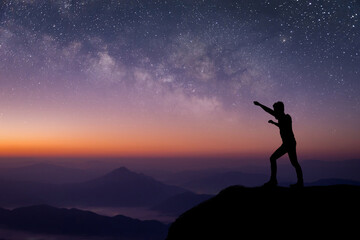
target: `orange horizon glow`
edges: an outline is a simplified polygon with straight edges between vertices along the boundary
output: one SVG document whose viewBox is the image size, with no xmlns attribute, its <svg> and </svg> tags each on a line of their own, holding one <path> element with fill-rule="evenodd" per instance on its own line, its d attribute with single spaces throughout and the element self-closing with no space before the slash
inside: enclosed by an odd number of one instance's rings
<svg viewBox="0 0 360 240">
<path fill-rule="evenodd" d="M 268 124 L 267 120 L 270 116 L 258 109 L 246 110 L 236 113 L 218 109 L 214 112 L 197 114 L 193 112 L 181 114 L 170 114 L 161 110 L 155 110 L 147 112 L 130 109 L 102 109 L 101 107 L 78 104 L 59 110 L 58 105 L 49 104 L 41 107 L 34 107 L 28 112 L 20 105 L 14 105 L 12 109 L 5 110 L 0 125 L 0 156 L 88 156 L 135 156 L 155 157 L 172 156 L 238 156 L 255 157 L 267 159 L 281 144 L 278 128 Z M 351 128 L 354 124 L 344 124 L 336 122 L 318 122 L 311 120 L 311 116 L 303 116 L 295 112 L 293 118 L 295 135 L 298 143 L 297 147 L 299 158 L 322 159 L 335 159 L 356 158 L 360 156 L 360 150 L 357 145 L 360 140 L 360 136 Z M 341 131 L 332 131 L 334 126 L 341 126 Z"/>
<path fill-rule="evenodd" d="M 115 156 L 222 156 L 250 156 L 267 158 L 281 143 L 278 131 L 264 124 L 258 131 L 234 124 L 218 129 L 212 128 L 213 124 L 187 123 L 177 123 L 173 125 L 164 123 L 151 124 L 140 126 L 136 123 L 128 123 L 122 128 L 110 124 L 105 127 L 100 127 L 87 131 L 92 125 L 69 125 L 52 129 L 51 127 L 41 126 L 14 131 L 10 128 L 2 132 L 0 139 L 0 156 Z M 318 136 L 311 136 L 311 130 L 305 129 L 301 130 L 297 129 L 298 153 L 309 158 L 350 158 L 360 156 L 360 152 L 351 140 L 345 140 L 340 143 L 328 136 L 324 133 Z"/>
</svg>

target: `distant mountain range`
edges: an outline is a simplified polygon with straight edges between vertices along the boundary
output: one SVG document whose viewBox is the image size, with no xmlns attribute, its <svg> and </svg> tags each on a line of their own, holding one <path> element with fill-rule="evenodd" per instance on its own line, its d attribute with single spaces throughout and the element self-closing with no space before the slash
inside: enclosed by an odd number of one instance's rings
<svg viewBox="0 0 360 240">
<path fill-rule="evenodd" d="M 316 181 L 320 179 L 328 179 L 332 178 L 343 179 L 347 179 L 356 181 L 360 181 L 360 159 L 351 159 L 353 160 L 333 161 L 329 161 L 309 160 L 300 162 L 303 169 L 304 176 L 305 182 L 312 182 Z M 291 165 L 288 159 L 283 159 L 285 160 L 281 160 L 282 164 L 279 164 L 278 168 L 279 180 L 282 181 L 294 181 L 296 177 L 295 170 Z M 265 168 L 262 172 L 269 172 L 269 169 Z"/>
<path fill-rule="evenodd" d="M 263 238 L 270 239 L 288 239 L 292 236 L 301 239 L 350 239 L 358 234 L 358 217 L 360 213 L 360 186 L 338 185 L 334 186 L 308 187 L 297 189 L 279 187 L 271 188 L 258 187 L 254 188 L 247 188 L 239 186 L 232 186 L 222 191 L 214 197 L 200 204 L 181 215 L 170 227 L 167 240 L 200 239 L 259 239 Z"/>
<path fill-rule="evenodd" d="M 355 181 L 346 179 L 330 178 L 328 179 L 320 179 L 316 181 L 309 183 L 304 184 L 307 186 L 322 186 L 339 185 L 347 185 L 360 186 L 360 181 Z"/>
<path fill-rule="evenodd" d="M 138 206 L 153 206 L 171 197 L 181 193 L 186 192 L 186 190 L 179 187 L 164 184 L 150 177 L 141 174 L 135 173 L 123 167 L 111 172 L 101 177 L 88 181 L 80 183 L 64 184 L 51 184 L 19 181 L 15 181 L 0 179 L 0 204 L 4 206 L 18 206 L 32 204 L 41 204 L 43 203 L 55 205 L 69 205 L 113 207 Z"/>
<path fill-rule="evenodd" d="M 66 235 L 95 236 L 110 236 L 125 239 L 140 239 L 161 240 L 166 237 L 168 226 L 157 221 L 141 221 L 120 215 L 112 217 L 102 216 L 92 212 L 73 209 L 56 208 L 48 205 L 39 205 L 35 206 L 25 207 L 9 210 L 0 208 L 0 224 L 2 228 L 40 233 Z"/>
<path fill-rule="evenodd" d="M 246 166 L 230 171 L 227 169 L 209 169 L 194 171 L 184 171 L 163 176 L 160 179 L 164 182 L 182 187 L 198 193 L 215 194 L 228 186 L 235 185 L 240 185 L 248 187 L 260 186 L 269 179 L 270 169 L 270 162 L 267 166 Z M 357 185 L 357 182 L 360 182 L 360 159 L 337 161 L 315 161 L 312 160 L 300 162 L 303 169 L 305 182 L 309 185 L 325 185 L 342 184 L 344 183 Z M 296 174 L 294 169 L 286 158 L 278 162 L 278 179 L 281 185 L 287 186 L 296 181 Z"/>
<path fill-rule="evenodd" d="M 332 205 L 346 204 L 342 201 L 354 202 L 349 197 L 360 200 L 347 191 L 360 192 L 355 185 L 360 185 L 359 176 L 354 174 L 358 167 L 359 160 L 354 160 L 337 163 L 321 162 L 304 162 L 303 167 L 309 180 L 313 176 L 315 181 L 307 181 L 304 192 L 286 188 L 276 188 L 275 192 L 260 187 L 255 188 L 235 187 L 222 192 L 216 196 L 209 194 L 197 194 L 186 189 L 202 192 L 215 193 L 224 187 L 236 184 L 251 186 L 260 186 L 267 179 L 267 175 L 257 171 L 217 171 L 196 171 L 174 174 L 172 181 L 178 185 L 165 184 L 143 174 L 133 172 L 123 166 L 104 175 L 88 179 L 89 175 L 84 174 L 73 183 L 66 183 L 60 178 L 72 175 L 69 179 L 76 179 L 75 175 L 84 173 L 77 169 L 65 168 L 48 164 L 41 164 L 20 168 L 13 169 L 12 176 L 0 175 L 0 206 L 16 207 L 27 205 L 37 205 L 32 207 L 18 208 L 10 210 L 0 208 L 0 226 L 10 229 L 51 234 L 57 234 L 89 236 L 115 236 L 122 239 L 164 239 L 167 231 L 167 226 L 155 221 L 140 221 L 123 216 L 107 217 L 86 211 L 51 207 L 49 205 L 57 206 L 98 207 L 145 207 L 165 215 L 175 217 L 182 215 L 175 223 L 169 235 L 169 239 L 195 239 L 190 235 L 185 236 L 189 230 L 182 226 L 182 221 L 195 214 L 190 220 L 197 228 L 191 230 L 197 231 L 202 228 L 211 229 L 227 227 L 223 224 L 234 224 L 230 220 L 237 219 L 234 228 L 251 229 L 250 223 L 262 229 L 267 229 L 265 219 L 272 224 L 271 216 L 280 214 L 284 219 L 290 219 L 283 208 L 292 209 L 292 214 L 303 214 L 296 209 L 296 204 L 306 207 L 304 212 L 313 217 L 312 212 L 319 211 L 311 205 L 318 206 L 325 203 L 329 210 Z M 279 165 L 279 170 L 286 174 L 293 170 L 291 166 Z M 59 175 L 47 184 L 45 180 L 51 173 Z M 320 220 L 332 213 L 322 211 L 323 205 Z M 315 172 L 321 172 L 321 168 L 324 172 L 318 174 L 319 178 L 315 178 Z M 350 205 L 354 210 L 358 212 L 358 206 Z M 287 226 L 285 220 L 281 220 L 280 225 Z M 222 211 L 230 216 L 228 220 Z M 275 213 L 275 209 L 279 209 L 280 213 Z M 35 174 L 44 175 L 36 178 Z M 64 182 L 61 184 L 54 184 L 54 182 Z M 320 178 L 333 175 L 334 177 Z M 203 212 L 199 216 L 197 211 Z M 223 223 L 216 220 L 223 219 Z M 81 178 L 87 179 L 79 182 Z M 310 169 L 311 166 L 318 169 Z M 215 202 L 217 206 L 211 206 Z M 342 219 L 346 217 L 339 215 Z"/>
<path fill-rule="evenodd" d="M 247 187 L 260 186 L 268 179 L 269 168 L 265 167 L 248 168 L 244 167 L 241 171 L 215 170 L 191 171 L 175 173 L 163 180 L 168 184 L 163 183 L 143 174 L 133 172 L 124 167 L 119 168 L 99 177 L 95 177 L 89 180 L 91 174 L 82 170 L 63 167 L 50 164 L 37 164 L 24 167 L 12 169 L 8 172 L 0 171 L 0 205 L 12 207 L 39 204 L 48 204 L 58 206 L 118 207 L 148 207 L 169 215 L 177 215 L 200 202 L 212 194 L 216 194 L 222 189 L 232 185 L 242 185 Z M 349 160 L 340 162 L 306 161 L 302 163 L 307 186 L 317 186 L 341 184 L 359 185 L 360 180 L 360 160 Z M 278 172 L 280 181 L 286 186 L 290 183 L 295 181 L 295 172 L 290 164 L 279 164 Z M 76 182 L 70 183 L 63 183 L 71 179 Z M 52 177 L 49 184 L 45 180 Z M 210 195 L 195 194 L 189 191 Z M 54 184 L 54 182 L 64 182 L 61 184 Z M 82 178 L 87 180 L 79 182 Z"/>
<path fill-rule="evenodd" d="M 216 194 L 223 189 L 229 186 L 236 184 L 240 184 L 244 186 L 250 187 L 259 186 L 268 180 L 268 176 L 264 174 L 251 173 L 247 173 L 231 171 L 232 172 L 217 173 L 206 176 L 193 177 L 192 179 L 185 182 L 180 185 L 185 188 L 199 193 Z"/>
<path fill-rule="evenodd" d="M 82 183 L 64 185 L 62 186 L 66 194 L 69 198 L 63 200 L 71 204 L 77 203 L 79 204 L 93 206 L 152 206 L 173 196 L 188 191 L 179 187 L 167 185 L 147 176 L 133 172 L 124 167 L 121 167 L 99 178 Z"/>
</svg>

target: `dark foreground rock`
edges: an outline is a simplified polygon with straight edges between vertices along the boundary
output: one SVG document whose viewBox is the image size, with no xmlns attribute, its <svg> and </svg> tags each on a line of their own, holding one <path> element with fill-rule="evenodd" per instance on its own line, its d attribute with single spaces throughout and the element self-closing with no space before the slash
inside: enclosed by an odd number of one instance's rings
<svg viewBox="0 0 360 240">
<path fill-rule="evenodd" d="M 360 187 L 347 185 L 337 185 L 335 186 L 307 187 L 300 189 L 280 188 L 247 188 L 239 186 L 232 186 L 222 191 L 214 197 L 202 203 L 181 215 L 170 227 L 167 240 L 188 239 L 287 239 L 295 238 L 316 239 L 350 239 L 358 235 L 358 231 L 360 211 Z"/>
</svg>

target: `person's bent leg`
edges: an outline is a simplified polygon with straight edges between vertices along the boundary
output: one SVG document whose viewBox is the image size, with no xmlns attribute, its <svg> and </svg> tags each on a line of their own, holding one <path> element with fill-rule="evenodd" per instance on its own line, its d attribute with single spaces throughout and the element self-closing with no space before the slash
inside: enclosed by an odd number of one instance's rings
<svg viewBox="0 0 360 240">
<path fill-rule="evenodd" d="M 285 147 L 283 146 L 285 145 L 281 145 L 271 156 L 270 158 L 271 170 L 271 176 L 269 182 L 264 185 L 277 185 L 277 165 L 276 161 L 287 152 Z"/>
</svg>

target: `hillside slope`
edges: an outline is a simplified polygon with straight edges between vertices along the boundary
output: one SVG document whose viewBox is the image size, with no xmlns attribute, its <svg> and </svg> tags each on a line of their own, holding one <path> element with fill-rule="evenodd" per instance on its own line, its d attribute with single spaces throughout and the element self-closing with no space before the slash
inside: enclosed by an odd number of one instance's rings
<svg viewBox="0 0 360 240">
<path fill-rule="evenodd" d="M 181 215 L 171 226 L 166 240 L 189 239 L 258 239 L 262 238 L 287 239 L 294 237 L 315 238 L 324 239 L 328 237 L 346 239 L 356 235 L 359 222 L 358 218 L 360 211 L 360 187 L 347 185 L 338 185 L 334 186 L 308 187 L 301 189 L 279 188 L 247 188 L 239 186 L 232 186 L 222 191 L 214 197 L 202 203 Z"/>
<path fill-rule="evenodd" d="M 119 215 L 112 217 L 99 215 L 92 212 L 75 209 L 58 208 L 47 205 L 36 205 L 27 207 L 17 208 L 13 210 L 9 210 L 0 208 L 0 224 L 1 228 L 25 231 L 34 233 L 51 234 L 74 236 L 104 236 L 125 239 L 145 239 L 160 240 L 165 238 L 168 226 L 157 221 L 142 221 Z"/>
</svg>

